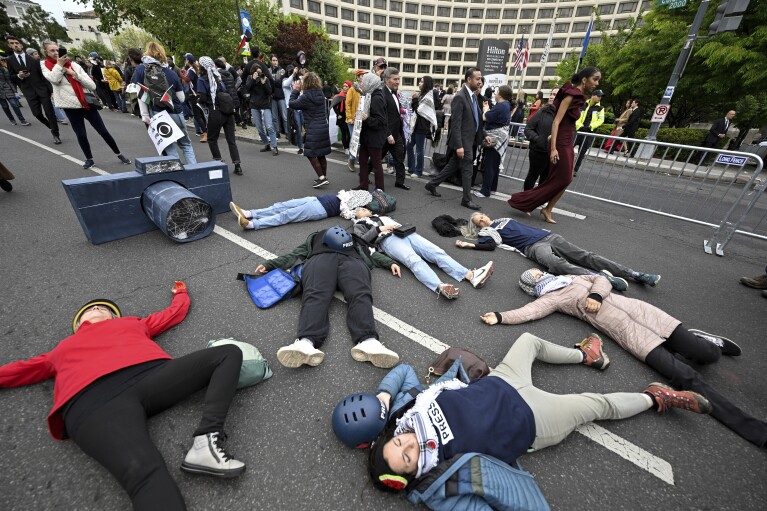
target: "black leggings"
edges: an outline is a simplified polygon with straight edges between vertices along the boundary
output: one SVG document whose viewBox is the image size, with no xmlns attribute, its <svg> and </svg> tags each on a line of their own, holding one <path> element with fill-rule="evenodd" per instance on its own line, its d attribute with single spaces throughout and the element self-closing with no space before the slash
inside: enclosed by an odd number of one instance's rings
<svg viewBox="0 0 767 511">
<path fill-rule="evenodd" d="M 166 410 L 197 391 L 207 387 L 204 401 L 203 416 L 193 436 L 222 431 L 228 410 L 236 390 L 242 359 L 242 351 L 235 345 L 224 345 L 195 352 L 168 362 L 142 379 L 128 390 L 120 394 L 95 411 L 82 422 L 73 439 L 82 450 L 101 464 L 116 478 L 129 495 L 135 510 L 155 510 L 172 511 L 186 509 L 183 498 L 162 457 L 148 433 L 147 418 Z"/>
<path fill-rule="evenodd" d="M 674 352 L 697 364 L 709 364 L 717 361 L 721 355 L 720 348 L 713 344 L 690 333 L 681 323 L 663 344 L 652 350 L 645 359 L 646 364 L 667 378 L 672 386 L 681 390 L 690 390 L 700 393 L 710 401 L 713 407 L 712 416 L 742 437 L 760 447 L 767 445 L 767 423 L 749 415 L 735 405 L 713 387 L 704 381 L 702 376 L 691 366 L 674 356 Z"/>
<path fill-rule="evenodd" d="M 115 141 L 107 129 L 98 111 L 94 109 L 87 110 L 83 108 L 77 109 L 64 108 L 63 110 L 68 119 L 86 159 L 92 159 L 93 157 L 86 131 L 85 120 L 87 120 L 96 131 L 100 135 L 116 155 L 121 153 Z"/>
<path fill-rule="evenodd" d="M 325 156 L 321 156 L 317 157 L 308 157 L 309 161 L 318 177 L 323 177 L 328 175 L 326 173 L 327 169 L 327 161 Z"/>
</svg>

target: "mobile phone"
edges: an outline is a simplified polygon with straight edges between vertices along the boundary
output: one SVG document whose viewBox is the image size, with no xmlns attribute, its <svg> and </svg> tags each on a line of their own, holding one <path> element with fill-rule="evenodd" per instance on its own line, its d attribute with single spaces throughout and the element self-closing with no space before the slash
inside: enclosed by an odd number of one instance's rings
<svg viewBox="0 0 767 511">
<path fill-rule="evenodd" d="M 67 49 L 64 47 L 59 47 L 59 51 L 58 53 L 59 57 L 63 57 L 63 56 L 67 55 Z"/>
</svg>

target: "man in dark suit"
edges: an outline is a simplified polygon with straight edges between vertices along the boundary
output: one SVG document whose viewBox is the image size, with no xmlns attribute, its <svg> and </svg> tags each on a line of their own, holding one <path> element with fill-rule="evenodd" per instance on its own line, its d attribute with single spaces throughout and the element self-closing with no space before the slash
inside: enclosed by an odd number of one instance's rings
<svg viewBox="0 0 767 511">
<path fill-rule="evenodd" d="M 629 138 L 634 138 L 639 127 L 639 123 L 641 118 L 641 111 L 639 108 L 639 99 L 633 99 L 631 103 L 631 109 L 632 111 L 627 122 L 621 129 L 621 131 L 616 130 L 616 135 Z M 634 148 L 633 146 L 628 151 L 629 155 Z"/>
<path fill-rule="evenodd" d="M 712 125 L 704 140 L 703 145 L 705 147 L 712 148 L 716 148 L 720 142 L 726 135 L 731 123 L 731 121 L 736 114 L 736 111 L 730 110 L 725 117 L 716 120 Z"/>
<path fill-rule="evenodd" d="M 7 59 L 11 80 L 20 87 L 33 115 L 43 124 L 49 128 L 53 136 L 54 144 L 61 144 L 57 120 L 51 100 L 52 86 L 42 74 L 40 61 L 34 59 L 25 53 L 22 44 L 16 37 L 10 35 L 6 37 L 8 44 L 14 53 Z"/>
<path fill-rule="evenodd" d="M 482 113 L 479 106 L 476 94 L 482 83 L 481 69 L 471 68 L 465 73 L 465 85 L 454 97 L 452 101 L 447 146 L 447 163 L 440 173 L 431 179 L 425 187 L 432 195 L 438 197 L 442 196 L 436 190 L 437 186 L 460 170 L 462 178 L 463 195 L 461 205 L 477 211 L 481 207 L 472 201 L 470 192 L 473 163 L 476 152 L 476 148 L 480 143 L 484 135 Z"/>
<path fill-rule="evenodd" d="M 387 139 L 382 151 L 382 157 L 385 158 L 390 152 L 394 159 L 395 177 L 395 187 L 406 190 L 410 190 L 409 186 L 404 184 L 406 171 L 404 163 L 405 157 L 405 146 L 402 120 L 400 114 L 400 102 L 398 91 L 400 78 L 398 69 L 393 67 L 388 67 L 384 70 L 383 77 L 384 85 L 383 90 L 386 103 L 387 130 L 388 132 Z"/>
</svg>

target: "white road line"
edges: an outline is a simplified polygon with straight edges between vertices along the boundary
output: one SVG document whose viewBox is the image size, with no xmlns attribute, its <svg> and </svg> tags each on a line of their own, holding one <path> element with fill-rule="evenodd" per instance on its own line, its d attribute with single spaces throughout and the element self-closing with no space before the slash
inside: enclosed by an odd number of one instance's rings
<svg viewBox="0 0 767 511">
<path fill-rule="evenodd" d="M 593 441 L 671 485 L 674 485 L 673 469 L 669 463 L 628 441 L 593 423 L 589 423 L 580 427 L 576 431 Z M 448 345 L 407 323 L 374 306 L 374 318 L 382 324 L 424 347 L 438 354 L 449 348 Z M 273 259 L 276 255 L 222 227 L 217 225 L 212 232 L 265 259 Z M 82 164 L 81 160 L 55 150 L 22 136 L 0 129 L 1 132 L 27 142 L 77 163 Z M 90 170 L 102 175 L 110 174 L 93 166 Z M 343 301 L 342 296 L 336 292 L 335 297 Z"/>
<path fill-rule="evenodd" d="M 674 479 L 673 470 L 670 464 L 664 460 L 655 456 L 630 442 L 593 423 L 588 423 L 576 429 L 576 431 L 639 467 L 649 472 L 653 475 L 670 485 L 674 485 Z"/>
<path fill-rule="evenodd" d="M 45 145 L 30 139 L 6 130 L 0 129 L 0 133 L 4 133 L 11 136 L 29 143 L 39 148 L 61 157 L 72 162 L 76 163 L 81 166 L 84 164 L 84 161 L 49 147 Z M 87 169 L 101 175 L 110 175 L 109 173 L 95 166 Z"/>
</svg>

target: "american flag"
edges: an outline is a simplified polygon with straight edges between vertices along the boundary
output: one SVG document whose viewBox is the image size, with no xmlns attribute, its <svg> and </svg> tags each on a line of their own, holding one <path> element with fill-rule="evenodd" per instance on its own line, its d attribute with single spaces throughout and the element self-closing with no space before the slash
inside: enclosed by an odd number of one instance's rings
<svg viewBox="0 0 767 511">
<path fill-rule="evenodd" d="M 525 39 L 523 34 L 516 48 L 513 56 L 514 60 L 514 69 L 522 69 L 526 68 L 529 57 L 529 47 L 528 43 Z"/>
</svg>

